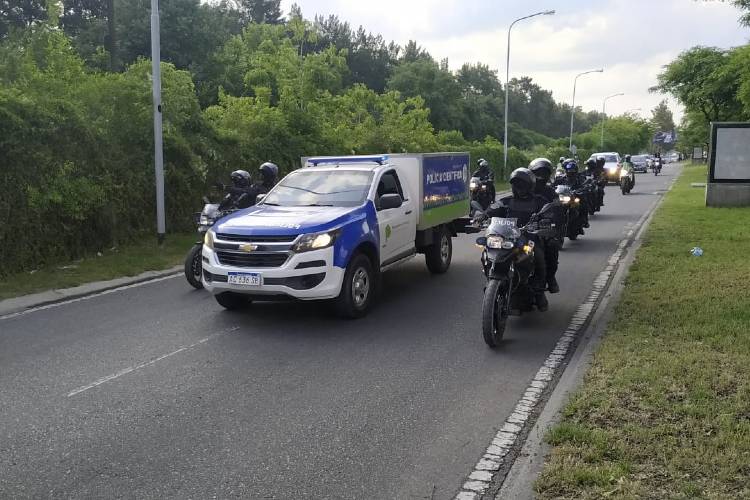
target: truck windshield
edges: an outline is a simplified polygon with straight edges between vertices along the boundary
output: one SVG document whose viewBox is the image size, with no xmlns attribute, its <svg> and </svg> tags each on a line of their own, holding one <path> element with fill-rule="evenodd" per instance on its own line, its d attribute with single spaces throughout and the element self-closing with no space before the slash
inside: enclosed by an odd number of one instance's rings
<svg viewBox="0 0 750 500">
<path fill-rule="evenodd" d="M 347 171 L 343 170 L 331 171 L 299 170 L 290 174 L 275 187 L 262 202 L 263 204 L 281 206 L 323 206 L 352 207 L 361 205 L 367 197 L 372 181 L 372 172 L 362 171 Z"/>
</svg>

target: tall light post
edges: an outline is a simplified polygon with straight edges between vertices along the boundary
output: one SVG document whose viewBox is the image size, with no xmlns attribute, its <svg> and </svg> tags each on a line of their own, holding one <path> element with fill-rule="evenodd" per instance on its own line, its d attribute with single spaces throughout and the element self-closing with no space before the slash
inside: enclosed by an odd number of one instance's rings
<svg viewBox="0 0 750 500">
<path fill-rule="evenodd" d="M 543 15 L 554 15 L 556 10 L 549 10 L 536 13 L 519 18 L 513 21 L 509 27 L 508 32 L 508 36 L 506 62 L 506 75 L 505 98 L 504 129 L 504 170 L 507 170 L 508 144 L 508 125 L 509 103 L 509 74 L 510 52 L 511 31 L 514 25 L 520 21 Z"/>
<path fill-rule="evenodd" d="M 603 101 L 602 114 L 601 138 L 601 148 L 603 151 L 604 145 L 604 130 L 606 118 L 606 103 L 609 99 L 620 96 L 624 96 L 624 93 L 618 93 L 605 97 Z"/>
<path fill-rule="evenodd" d="M 155 146 L 154 150 L 156 193 L 157 225 L 157 235 L 159 243 L 163 242 L 165 235 L 164 184 L 163 153 L 162 135 L 163 137 L 162 122 L 161 87 L 160 56 L 160 29 L 158 0 L 151 0 L 151 39 L 152 61 L 152 84 L 153 106 L 154 136 Z"/>
<path fill-rule="evenodd" d="M 592 73 L 603 73 L 604 69 L 600 68 L 595 70 L 586 71 L 579 74 L 574 78 L 574 82 L 572 104 L 571 112 L 570 131 L 570 136 L 569 149 L 572 154 L 573 138 L 574 123 L 575 107 L 575 99 L 576 93 L 577 79 L 581 76 L 586 75 Z"/>
</svg>

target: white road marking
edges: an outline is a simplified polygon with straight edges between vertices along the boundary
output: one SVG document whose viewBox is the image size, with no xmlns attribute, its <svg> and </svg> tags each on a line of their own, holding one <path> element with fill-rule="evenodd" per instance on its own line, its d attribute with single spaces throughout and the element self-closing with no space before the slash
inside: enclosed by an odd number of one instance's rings
<svg viewBox="0 0 750 500">
<path fill-rule="evenodd" d="M 184 275 L 181 272 L 148 280 L 103 291 L 79 297 L 30 308 L 21 311 L 0 316 L 0 320 L 10 319 L 35 312 L 58 307 L 69 304 L 83 301 L 105 295 L 146 285 L 171 279 Z"/>
<path fill-rule="evenodd" d="M 89 384 L 80 387 L 67 394 L 67 397 L 71 397 L 81 393 L 105 383 L 123 376 L 151 365 L 182 352 L 192 349 L 217 337 L 239 330 L 238 326 L 213 334 L 187 346 L 184 346 L 176 350 L 143 363 L 123 369 L 117 372 L 99 379 Z"/>
<path fill-rule="evenodd" d="M 478 500 L 489 488 L 505 461 L 504 458 L 514 446 L 540 400 L 543 392 L 548 388 L 568 353 L 577 336 L 588 323 L 595 311 L 599 297 L 609 283 L 615 269 L 620 262 L 627 247 L 634 237 L 639 238 L 645 229 L 644 223 L 661 201 L 661 197 L 649 208 L 618 244 L 615 251 L 608 260 L 606 266 L 594 280 L 590 294 L 576 310 L 567 328 L 527 388 L 501 429 L 496 434 L 453 500 Z M 673 186 L 676 179 L 669 185 L 668 192 Z"/>
</svg>

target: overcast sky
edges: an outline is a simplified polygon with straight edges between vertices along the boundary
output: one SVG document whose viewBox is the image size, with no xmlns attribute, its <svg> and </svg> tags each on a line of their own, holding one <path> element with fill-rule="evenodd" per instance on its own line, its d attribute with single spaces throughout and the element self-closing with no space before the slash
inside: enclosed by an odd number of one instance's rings
<svg viewBox="0 0 750 500">
<path fill-rule="evenodd" d="M 579 77 L 576 104 L 587 110 L 600 110 L 604 96 L 622 92 L 627 95 L 607 101 L 607 114 L 619 114 L 634 108 L 642 108 L 641 115 L 649 117 L 650 111 L 664 96 L 648 92 L 661 68 L 684 50 L 696 45 L 730 47 L 748 43 L 750 31 L 738 25 L 739 11 L 725 3 L 688 0 L 322 0 L 282 0 L 282 7 L 287 14 L 292 3 L 299 3 L 306 18 L 311 19 L 317 14 L 335 14 L 356 28 L 360 25 L 402 45 L 413 38 L 437 59 L 448 58 L 451 69 L 456 69 L 466 62 L 481 62 L 500 70 L 501 80 L 505 79 L 505 65 L 507 26 L 516 18 L 536 12 L 555 9 L 558 13 L 520 22 L 512 29 L 510 77 L 528 75 L 546 89 L 552 90 L 556 100 L 571 103 L 574 76 L 583 71 L 603 67 L 606 72 Z M 678 118 L 682 114 L 675 100 L 668 102 Z"/>
</svg>

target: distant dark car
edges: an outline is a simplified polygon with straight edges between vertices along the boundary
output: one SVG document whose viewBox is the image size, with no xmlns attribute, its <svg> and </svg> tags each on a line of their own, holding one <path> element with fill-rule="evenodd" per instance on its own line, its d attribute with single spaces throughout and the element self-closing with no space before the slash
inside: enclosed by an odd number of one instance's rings
<svg viewBox="0 0 750 500">
<path fill-rule="evenodd" d="M 648 170 L 648 166 L 647 164 L 649 157 L 648 155 L 637 155 L 631 157 L 631 161 L 634 167 L 634 171 L 637 172 L 646 173 Z"/>
</svg>

